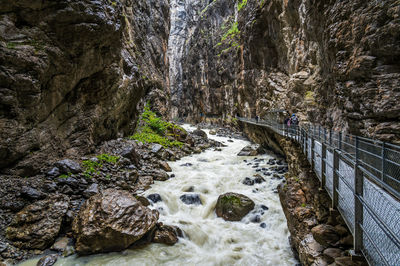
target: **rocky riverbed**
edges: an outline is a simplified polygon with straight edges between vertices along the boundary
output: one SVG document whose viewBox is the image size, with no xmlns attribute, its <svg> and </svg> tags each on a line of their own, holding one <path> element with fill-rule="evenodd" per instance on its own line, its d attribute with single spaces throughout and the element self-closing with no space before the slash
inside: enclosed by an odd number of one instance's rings
<svg viewBox="0 0 400 266">
<path fill-rule="evenodd" d="M 52 253 L 57 254 L 60 265 L 106 264 L 128 264 L 133 260 L 142 262 L 149 265 L 153 263 L 166 265 L 188 261 L 198 263 L 206 258 L 211 249 L 218 249 L 220 255 L 208 259 L 210 264 L 245 262 L 251 261 L 257 264 L 260 259 L 291 266 L 296 262 L 290 249 L 285 219 L 280 205 L 276 187 L 282 181 L 287 169 L 286 163 L 269 155 L 259 155 L 257 149 L 261 151 L 260 147 L 252 145 L 237 133 L 224 129 L 207 130 L 208 138 L 206 132 L 191 128 L 194 132 L 188 135 L 194 145 L 186 145 L 181 149 L 167 149 L 154 145 L 139 144 L 133 141 L 121 139 L 105 143 L 99 148 L 99 152 L 115 150 L 111 153 L 121 156 L 120 161 L 126 161 L 125 166 L 106 161 L 94 178 L 88 180 L 79 171 L 65 178 L 52 177 L 48 174 L 41 177 L 43 185 L 30 179 L 20 179 L 21 184 L 34 190 L 41 196 L 31 204 L 22 190 L 15 199 L 24 207 L 22 212 L 28 212 L 27 207 L 36 210 L 29 215 L 52 210 L 46 207 L 57 202 L 57 221 L 52 222 L 60 224 L 59 230 L 50 236 L 47 232 L 41 232 L 44 237 L 41 246 L 28 251 L 26 237 L 25 246 L 16 247 L 16 241 L 5 242 L 3 231 L 2 240 L 6 248 L 1 254 L 10 263 L 37 255 L 42 258 L 41 265 L 49 265 L 57 259 L 55 255 L 43 256 Z M 152 227 L 151 233 L 138 233 L 140 240 L 132 247 L 129 241 L 136 242 L 135 236 L 128 237 L 126 230 L 124 238 L 118 237 L 121 248 L 114 250 L 122 250 L 129 246 L 127 251 L 93 256 L 76 257 L 73 253 L 75 248 L 80 254 L 86 254 L 109 251 L 103 244 L 112 233 L 103 234 L 101 229 L 96 229 L 95 248 L 79 240 L 79 235 L 85 235 L 85 242 L 91 234 L 93 221 L 97 221 L 116 232 L 128 224 L 136 223 L 136 228 Z M 145 218 L 137 224 L 135 219 L 123 220 L 115 227 L 115 221 L 108 220 L 106 215 L 119 216 L 124 205 L 124 212 L 130 212 L 135 204 L 143 205 L 141 213 Z M 120 151 L 125 150 L 124 146 L 134 145 L 135 156 L 121 155 Z M 1 216 L 10 220 L 17 210 L 9 210 Z M 101 206 L 100 217 L 94 212 L 87 212 L 94 206 Z M 50 192 L 46 190 L 44 185 L 54 181 L 54 191 Z M 110 173 L 116 180 L 108 182 L 104 181 Z M 62 166 L 59 162 L 53 165 L 63 172 Z M 37 260 L 27 261 L 27 265 L 36 265 Z M 14 221 L 11 226 L 27 226 Z M 123 177 L 134 176 L 130 173 L 135 173 L 135 181 Z M 36 232 L 31 241 L 35 242 L 38 237 Z M 96 157 L 82 158 L 82 161 L 93 159 Z M 79 160 L 75 160 L 77 167 L 81 164 Z M 143 245 L 153 241 L 158 244 Z M 49 172 L 53 173 L 58 170 L 51 168 Z M 252 151 L 257 154 L 244 154 Z"/>
<path fill-rule="evenodd" d="M 92 156 L 88 156 L 76 158 L 66 158 L 44 166 L 41 174 L 32 177 L 8 176 L 3 176 L 0 180 L 0 253 L 2 260 L 8 263 L 12 263 L 26 259 L 30 257 L 48 252 L 47 247 L 57 251 L 59 248 L 52 246 L 56 239 L 69 243 L 73 241 L 63 239 L 62 237 L 72 237 L 72 222 L 87 199 L 106 189 L 111 189 L 127 191 L 148 205 L 147 200 L 136 196 L 149 188 L 156 181 L 164 181 L 174 176 L 171 171 L 167 161 L 175 161 L 193 153 L 199 153 L 208 148 L 219 148 L 221 144 L 202 135 L 195 131 L 193 134 L 188 134 L 183 140 L 183 146 L 166 148 L 158 144 L 144 144 L 138 141 L 120 138 L 103 143 Z M 67 244 L 63 249 L 58 251 L 66 252 Z"/>
</svg>

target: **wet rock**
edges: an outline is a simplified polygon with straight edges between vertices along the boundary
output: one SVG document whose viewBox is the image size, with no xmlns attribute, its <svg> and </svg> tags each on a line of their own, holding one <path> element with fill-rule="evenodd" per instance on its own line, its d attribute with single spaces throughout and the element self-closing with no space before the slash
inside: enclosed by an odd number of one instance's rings
<svg viewBox="0 0 400 266">
<path fill-rule="evenodd" d="M 125 158 L 130 160 L 131 161 L 136 165 L 138 165 L 140 158 L 140 156 L 136 151 L 135 147 L 133 145 L 125 148 L 119 153 L 119 155 Z"/>
<path fill-rule="evenodd" d="M 241 182 L 245 185 L 250 186 L 254 185 L 254 180 L 250 179 L 252 178 L 247 177 Z"/>
<path fill-rule="evenodd" d="M 172 170 L 168 163 L 163 161 L 159 163 L 161 168 L 165 171 L 167 172 L 171 172 Z"/>
<path fill-rule="evenodd" d="M 199 128 L 198 128 L 192 132 L 192 134 L 196 135 L 204 139 L 207 139 L 207 133 L 202 130 Z"/>
<path fill-rule="evenodd" d="M 154 193 L 156 194 L 151 194 L 146 197 L 154 203 L 156 203 L 162 201 L 162 199 L 160 195 L 161 194 Z"/>
<path fill-rule="evenodd" d="M 159 169 L 160 170 L 155 170 L 152 172 L 153 176 L 153 179 L 157 181 L 165 181 L 169 179 L 169 175 L 166 172 L 166 171 Z"/>
<path fill-rule="evenodd" d="M 244 195 L 236 193 L 229 192 L 219 196 L 216 207 L 216 212 L 217 216 L 222 218 L 227 221 L 239 221 L 248 213 L 254 208 L 255 204 L 251 199 Z"/>
<path fill-rule="evenodd" d="M 60 230 L 62 221 L 63 218 L 68 209 L 69 203 L 69 199 L 63 195 L 56 195 L 44 200 L 38 201 L 26 207 L 18 213 L 15 216 L 11 224 L 6 230 L 6 237 L 13 242 L 14 245 L 20 248 L 35 249 L 39 249 L 43 250 L 53 243 Z"/>
<path fill-rule="evenodd" d="M 99 191 L 98 184 L 96 183 L 94 183 L 90 185 L 87 189 L 83 191 L 83 195 L 87 198 L 89 198 L 94 195 L 100 192 Z"/>
<path fill-rule="evenodd" d="M 53 255 L 48 255 L 40 259 L 36 265 L 39 266 L 51 266 L 55 264 L 58 258 L 58 255 L 56 254 L 51 254 Z"/>
<path fill-rule="evenodd" d="M 215 135 L 218 133 L 214 130 L 210 130 L 209 133 L 211 135 Z"/>
<path fill-rule="evenodd" d="M 60 171 L 59 168 L 55 167 L 52 168 L 52 169 L 47 172 L 47 176 L 52 177 L 58 177 L 60 175 Z"/>
<path fill-rule="evenodd" d="M 182 191 L 185 192 L 194 192 L 195 189 L 194 186 L 187 186 L 183 188 Z"/>
<path fill-rule="evenodd" d="M 201 205 L 202 203 L 202 202 L 199 195 L 197 194 L 183 194 L 185 195 L 181 195 L 180 198 L 181 201 L 188 205 Z"/>
<path fill-rule="evenodd" d="M 189 167 L 193 165 L 194 164 L 188 163 L 184 163 L 186 164 L 182 164 L 179 166 L 188 167 Z"/>
<path fill-rule="evenodd" d="M 154 182 L 153 177 L 151 176 L 139 176 L 137 181 L 135 185 L 135 191 L 142 190 L 140 191 L 144 191 L 150 188 L 150 187 Z"/>
<path fill-rule="evenodd" d="M 115 189 L 108 189 L 88 199 L 81 208 L 73 223 L 72 229 L 76 240 L 76 250 L 78 254 L 89 254 L 122 250 L 128 247 L 143 236 L 155 226 L 159 215 L 157 211 L 151 210 L 144 206 L 137 200 L 129 192 Z"/>
<path fill-rule="evenodd" d="M 173 245 L 178 242 L 178 236 L 181 236 L 182 234 L 181 230 L 177 227 L 175 226 L 163 225 L 162 223 L 158 223 L 154 233 L 154 238 L 153 236 L 152 242 L 157 243 L 161 243 L 169 245 Z"/>
<path fill-rule="evenodd" d="M 55 166 L 59 169 L 61 174 L 66 174 L 71 173 L 76 174 L 82 172 L 82 169 L 78 163 L 69 159 L 65 159 L 55 163 Z"/>
<path fill-rule="evenodd" d="M 262 228 L 266 228 L 266 223 L 261 223 L 260 226 Z"/>
<path fill-rule="evenodd" d="M 151 149 L 152 152 L 156 154 L 157 154 L 161 151 L 163 150 L 163 146 L 159 144 L 153 144 L 152 148 Z"/>
<path fill-rule="evenodd" d="M 143 206 L 147 206 L 146 207 L 150 205 L 150 203 L 148 199 L 142 196 L 140 196 L 136 195 L 135 197 Z"/>
<path fill-rule="evenodd" d="M 59 178 L 57 179 L 57 183 L 60 185 L 67 185 L 71 187 L 76 188 L 79 186 L 79 182 L 76 178 L 70 177 L 66 177 L 68 178 Z"/>
<path fill-rule="evenodd" d="M 335 258 L 334 262 L 336 266 L 368 266 L 368 263 L 364 261 L 362 261 L 352 260 L 352 258 L 347 256 L 348 257 L 339 257 Z"/>
<path fill-rule="evenodd" d="M 49 181 L 45 183 L 42 188 L 45 192 L 50 192 L 48 193 L 55 192 L 57 189 L 57 185 L 56 183 L 52 181 Z"/>
<path fill-rule="evenodd" d="M 335 244 L 340 238 L 334 227 L 326 224 L 321 224 L 312 228 L 311 232 L 315 240 L 320 244 L 324 246 L 327 246 Z"/>
<path fill-rule="evenodd" d="M 67 237 L 63 237 L 59 239 L 50 247 L 50 250 L 52 250 L 60 252 L 64 252 L 66 249 L 68 245 L 71 241 L 71 239 Z"/>
<path fill-rule="evenodd" d="M 174 178 L 175 176 L 175 174 L 171 174 L 170 177 L 170 178 Z"/>
<path fill-rule="evenodd" d="M 269 208 L 268 207 L 264 205 L 260 205 L 261 209 L 264 210 L 269 210 Z"/>
<path fill-rule="evenodd" d="M 7 250 L 8 246 L 8 243 L 1 241 L 0 242 L 0 253 L 5 252 L 3 251 Z"/>
<path fill-rule="evenodd" d="M 334 261 L 334 259 L 343 255 L 343 251 L 341 249 L 335 248 L 328 248 L 324 250 L 323 253 L 328 259 L 329 263 L 335 262 Z"/>
<path fill-rule="evenodd" d="M 21 189 L 21 195 L 23 198 L 36 200 L 38 199 L 42 199 L 46 196 L 41 193 L 41 192 L 36 189 L 29 186 L 23 186 Z"/>
<path fill-rule="evenodd" d="M 233 143 L 231 142 L 235 142 L 233 140 L 229 139 L 226 141 Z"/>
<path fill-rule="evenodd" d="M 258 184 L 265 182 L 265 179 L 261 176 L 258 174 L 254 175 L 255 178 L 254 181 L 257 185 Z"/>
<path fill-rule="evenodd" d="M 255 223 L 259 223 L 261 220 L 261 216 L 260 215 L 256 215 L 250 218 L 250 222 Z"/>
<path fill-rule="evenodd" d="M 261 146 L 257 144 L 253 144 L 245 147 L 236 155 L 241 156 L 254 156 L 258 155 L 260 150 L 261 150 Z"/>
</svg>

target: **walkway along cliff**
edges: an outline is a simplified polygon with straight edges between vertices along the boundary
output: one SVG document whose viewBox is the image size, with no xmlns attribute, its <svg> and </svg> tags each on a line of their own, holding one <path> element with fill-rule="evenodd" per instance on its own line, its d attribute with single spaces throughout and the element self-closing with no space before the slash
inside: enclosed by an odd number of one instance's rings
<svg viewBox="0 0 400 266">
<path fill-rule="evenodd" d="M 245 130 L 250 138 L 267 146 L 274 142 L 283 148 L 283 154 L 287 157 L 289 165 L 289 172 L 286 178 L 287 183 L 280 187 L 280 196 L 282 205 L 285 211 L 294 246 L 299 252 L 301 261 L 306 264 L 323 260 L 323 253 L 332 253 L 331 246 L 345 248 L 354 244 L 351 253 L 354 257 L 363 253 L 371 264 L 395 265 L 399 258 L 400 242 L 398 236 L 399 226 L 393 220 L 400 208 L 400 187 L 397 178 L 400 171 L 400 146 L 332 131 L 327 131 L 324 127 L 311 125 L 299 126 L 288 126 L 272 120 L 266 121 L 238 118 L 245 126 Z M 349 234 L 339 241 L 347 224 L 353 237 Z M 331 196 L 331 200 L 327 200 L 327 195 Z M 329 193 L 323 193 L 323 188 Z M 309 209 L 304 211 L 307 204 Z"/>
</svg>

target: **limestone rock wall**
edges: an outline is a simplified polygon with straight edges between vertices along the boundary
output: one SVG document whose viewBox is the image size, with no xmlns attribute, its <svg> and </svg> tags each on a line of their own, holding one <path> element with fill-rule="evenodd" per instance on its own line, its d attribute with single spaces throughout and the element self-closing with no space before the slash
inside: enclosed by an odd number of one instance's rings
<svg viewBox="0 0 400 266">
<path fill-rule="evenodd" d="M 257 115 L 264 117 L 269 111 L 281 109 L 297 113 L 301 120 L 315 122 L 334 129 L 342 129 L 352 133 L 398 142 L 400 138 L 399 104 L 400 90 L 400 60 L 400 5 L 399 1 L 329 0 L 256 0 L 240 1 L 217 0 L 212 2 L 204 12 L 187 44 L 187 48 L 183 57 L 183 91 L 180 103 L 180 115 L 192 120 L 200 119 L 201 115 L 229 117 L 238 114 L 249 117 Z"/>
<path fill-rule="evenodd" d="M 56 1 L 24 0 L 18 1 L 0 0 L 0 169 L 5 173 L 11 173 L 4 168 L 13 167 L 15 175 L 29 176 L 36 174 L 47 159 L 65 155 L 71 156 L 93 151 L 94 145 L 103 140 L 131 134 L 138 115 L 137 104 L 147 92 L 152 91 L 152 99 L 159 101 L 167 101 L 163 91 L 168 82 L 168 61 L 167 52 L 169 29 L 169 0 L 136 1 L 128 0 L 115 1 L 101 0 L 68 0 Z"/>
</svg>

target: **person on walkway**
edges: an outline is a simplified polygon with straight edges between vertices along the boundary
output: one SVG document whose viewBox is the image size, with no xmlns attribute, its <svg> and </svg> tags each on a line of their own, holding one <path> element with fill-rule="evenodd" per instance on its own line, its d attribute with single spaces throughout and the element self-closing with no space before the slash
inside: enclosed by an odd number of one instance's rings
<svg viewBox="0 0 400 266">
<path fill-rule="evenodd" d="M 256 122 L 259 123 L 259 117 L 260 116 L 256 115 Z"/>
<path fill-rule="evenodd" d="M 284 125 L 288 125 L 289 127 L 290 123 L 289 125 L 290 117 L 286 117 L 284 121 Z"/>
<path fill-rule="evenodd" d="M 297 116 L 294 114 L 293 113 L 290 119 L 290 125 L 294 125 L 294 126 L 298 125 L 299 121 Z"/>
</svg>

